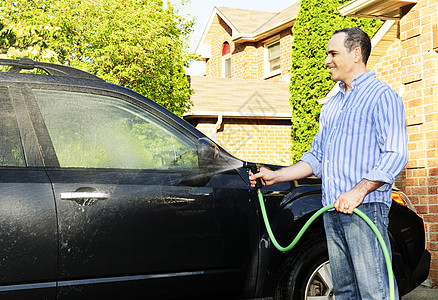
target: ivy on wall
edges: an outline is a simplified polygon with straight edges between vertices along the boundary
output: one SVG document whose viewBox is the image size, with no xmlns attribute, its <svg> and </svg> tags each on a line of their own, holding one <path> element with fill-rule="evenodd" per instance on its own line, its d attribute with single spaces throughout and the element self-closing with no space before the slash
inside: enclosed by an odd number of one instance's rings
<svg viewBox="0 0 438 300">
<path fill-rule="evenodd" d="M 360 27 L 372 37 L 383 23 L 379 20 L 345 17 L 340 14 L 337 8 L 351 0 L 300 0 L 300 10 L 297 16 L 297 20 L 292 30 L 294 37 L 292 45 L 292 58 L 290 92 L 290 103 L 292 107 L 292 129 L 291 133 L 292 143 L 292 162 L 298 161 L 304 152 L 308 151 L 313 138 L 318 131 L 319 114 L 321 107 L 317 100 L 325 97 L 335 84 L 330 78 L 327 67 L 324 65 L 326 46 L 333 32 L 339 29 L 351 27 Z"/>
</svg>

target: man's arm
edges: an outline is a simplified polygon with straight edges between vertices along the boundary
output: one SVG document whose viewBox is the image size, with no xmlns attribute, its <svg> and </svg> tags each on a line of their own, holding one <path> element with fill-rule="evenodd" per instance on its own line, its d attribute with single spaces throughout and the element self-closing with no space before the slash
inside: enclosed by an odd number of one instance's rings
<svg viewBox="0 0 438 300">
<path fill-rule="evenodd" d="M 384 182 L 375 181 L 371 181 L 367 179 L 363 179 L 352 189 L 340 195 L 336 201 L 335 200 L 334 206 L 337 211 L 346 213 L 351 214 L 353 213 L 353 209 L 360 205 L 364 199 L 367 194 L 375 190 L 385 184 Z"/>
<path fill-rule="evenodd" d="M 339 196 L 335 203 L 336 210 L 351 214 L 354 208 L 361 204 L 367 194 L 387 184 L 385 188 L 390 188 L 396 177 L 402 170 L 405 166 L 408 160 L 407 144 L 406 121 L 403 103 L 399 97 L 393 92 L 388 90 L 386 93 L 382 94 L 373 112 L 373 121 L 375 125 L 377 134 L 377 140 L 380 150 L 380 156 L 376 166 L 352 189 Z"/>
<path fill-rule="evenodd" d="M 380 101 L 378 101 L 373 112 L 373 122 L 375 125 L 378 145 L 380 151 L 380 155 L 376 164 L 364 177 L 370 181 L 385 182 L 389 184 L 389 189 L 397 176 L 403 169 L 406 165 L 408 161 L 407 138 L 407 133 L 406 120 L 403 102 L 395 92 L 391 91 L 387 91 L 380 96 Z"/>
<path fill-rule="evenodd" d="M 301 179 L 312 175 L 313 173 L 312 167 L 307 163 L 303 161 L 299 161 L 293 165 L 279 169 L 275 171 L 270 170 L 266 168 L 261 167 L 259 173 L 253 174 L 250 170 L 249 174 L 249 178 L 251 182 L 251 186 L 254 187 L 256 183 L 256 178 L 261 178 L 263 184 L 267 185 L 271 185 L 275 183 L 281 182 L 290 181 Z"/>
</svg>

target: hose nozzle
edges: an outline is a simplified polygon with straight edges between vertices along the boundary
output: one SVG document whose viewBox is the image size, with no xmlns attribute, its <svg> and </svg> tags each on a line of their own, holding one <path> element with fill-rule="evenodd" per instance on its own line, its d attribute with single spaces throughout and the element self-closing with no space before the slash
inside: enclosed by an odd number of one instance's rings
<svg viewBox="0 0 438 300">
<path fill-rule="evenodd" d="M 244 161 L 243 163 L 243 167 L 245 168 L 249 168 L 253 174 L 259 173 L 261 165 L 256 163 Z M 257 178 L 256 180 L 256 184 L 254 188 L 256 189 L 260 189 L 263 185 L 262 184 L 261 178 Z"/>
</svg>

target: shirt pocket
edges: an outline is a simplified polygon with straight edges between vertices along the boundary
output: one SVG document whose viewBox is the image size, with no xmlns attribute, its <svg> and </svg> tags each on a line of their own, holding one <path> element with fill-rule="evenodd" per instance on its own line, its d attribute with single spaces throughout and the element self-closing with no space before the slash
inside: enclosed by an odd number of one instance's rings
<svg viewBox="0 0 438 300">
<path fill-rule="evenodd" d="M 346 111 L 344 116 L 342 120 L 341 131 L 345 134 L 350 136 L 353 135 L 361 134 L 365 132 L 367 121 L 366 122 L 367 118 L 366 112 L 362 111 L 354 110 L 350 111 Z"/>
</svg>

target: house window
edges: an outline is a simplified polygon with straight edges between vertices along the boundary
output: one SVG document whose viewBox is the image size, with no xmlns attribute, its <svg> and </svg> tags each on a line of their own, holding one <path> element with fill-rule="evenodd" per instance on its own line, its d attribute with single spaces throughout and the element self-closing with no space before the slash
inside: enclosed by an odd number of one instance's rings
<svg viewBox="0 0 438 300">
<path fill-rule="evenodd" d="M 222 55 L 223 77 L 231 77 L 231 55 L 230 46 L 228 42 L 224 42 L 222 49 Z"/>
<path fill-rule="evenodd" d="M 224 61 L 224 77 L 230 78 L 231 76 L 231 57 L 227 58 L 225 58 Z"/>
<path fill-rule="evenodd" d="M 268 46 L 268 55 L 269 67 L 269 71 L 272 72 L 280 69 L 280 43 L 279 41 L 275 43 Z"/>
<path fill-rule="evenodd" d="M 224 42 L 222 49 L 222 56 L 225 56 L 230 54 L 230 46 L 228 42 Z"/>
<path fill-rule="evenodd" d="M 279 36 L 277 36 L 273 38 L 266 41 L 265 40 L 264 46 L 265 74 L 265 78 L 281 74 L 281 70 L 280 59 L 281 61 L 280 41 Z"/>
</svg>

